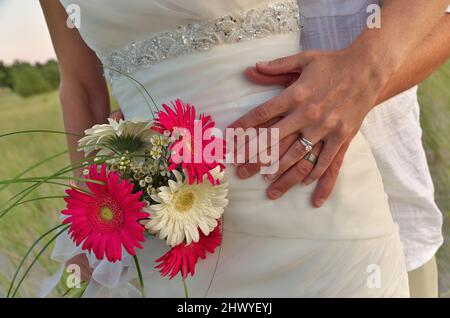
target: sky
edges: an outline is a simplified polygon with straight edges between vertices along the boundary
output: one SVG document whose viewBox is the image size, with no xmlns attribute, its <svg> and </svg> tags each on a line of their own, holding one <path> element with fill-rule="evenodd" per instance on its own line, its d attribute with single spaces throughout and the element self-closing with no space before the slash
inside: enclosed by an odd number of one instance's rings
<svg viewBox="0 0 450 318">
<path fill-rule="evenodd" d="M 55 57 L 52 45 L 41 9 L 38 0 L 0 0 L 0 60 L 9 64 L 18 59 L 19 60 L 31 62 L 44 62 L 51 58 Z"/>
</svg>

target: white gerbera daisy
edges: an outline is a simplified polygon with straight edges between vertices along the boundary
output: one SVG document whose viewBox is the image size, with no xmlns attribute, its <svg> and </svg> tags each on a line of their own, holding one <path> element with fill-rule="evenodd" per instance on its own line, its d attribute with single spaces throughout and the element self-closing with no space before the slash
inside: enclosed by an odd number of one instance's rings
<svg viewBox="0 0 450 318">
<path fill-rule="evenodd" d="M 122 120 L 117 121 L 113 119 L 108 119 L 109 123 L 107 124 L 96 125 L 85 131 L 85 135 L 78 143 L 80 150 L 84 150 L 85 154 L 88 155 L 98 150 L 98 156 L 105 156 L 110 155 L 113 153 L 112 149 L 120 153 L 127 151 L 131 153 L 141 152 L 142 150 L 151 149 L 150 138 L 156 133 L 151 130 L 151 123 L 148 121 L 141 121 L 137 119 L 127 120 L 126 121 Z"/>
<path fill-rule="evenodd" d="M 228 182 L 223 182 L 225 173 L 217 167 L 209 172 L 216 179 L 220 181 L 219 185 L 213 185 L 207 180 L 201 183 L 189 185 L 186 181 L 186 176 L 175 170 L 173 172 L 177 181 L 169 180 L 169 186 L 160 187 L 156 195 L 152 195 L 152 199 L 159 203 L 150 206 L 148 211 L 152 214 L 151 219 L 145 226 L 149 232 L 156 234 L 161 239 L 167 239 L 167 243 L 172 247 L 181 243 L 185 240 L 187 244 L 199 241 L 199 228 L 205 236 L 215 229 L 218 224 L 218 219 L 220 219 L 228 202 L 226 198 L 228 193 Z"/>
</svg>

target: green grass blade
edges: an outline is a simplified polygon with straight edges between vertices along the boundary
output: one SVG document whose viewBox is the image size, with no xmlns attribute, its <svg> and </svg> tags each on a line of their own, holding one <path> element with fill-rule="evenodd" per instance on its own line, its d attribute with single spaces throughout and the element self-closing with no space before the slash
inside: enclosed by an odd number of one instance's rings
<svg viewBox="0 0 450 318">
<path fill-rule="evenodd" d="M 104 185 L 104 182 L 92 179 L 85 178 L 69 177 L 60 176 L 50 177 L 40 176 L 42 177 L 34 177 L 28 178 L 14 179 L 0 180 L 0 185 L 3 184 L 12 184 L 21 183 L 38 182 L 43 180 L 46 181 L 60 180 L 75 181 L 83 183 L 91 183 Z"/>
<path fill-rule="evenodd" d="M 32 268 L 39 258 L 55 240 L 69 228 L 69 226 L 65 226 L 65 227 L 49 240 L 42 249 L 41 249 L 25 272 L 23 276 L 22 276 L 15 289 L 11 296 L 13 298 L 15 297 L 20 287 L 28 274 L 31 270 Z"/>
<path fill-rule="evenodd" d="M 84 137 L 82 136 L 77 134 L 60 131 L 52 130 L 20 130 L 22 131 L 17 131 L 4 134 L 0 135 L 0 138 L 16 135 L 22 134 L 35 133 L 43 133 L 57 134 L 70 135 L 68 136 Z"/>
<path fill-rule="evenodd" d="M 36 201 L 46 200 L 57 199 L 63 199 L 67 196 L 46 196 L 44 197 L 39 197 L 27 200 L 17 203 L 16 207 L 17 206 L 22 205 L 28 203 Z"/>
<path fill-rule="evenodd" d="M 66 150 L 65 151 L 58 153 L 46 158 L 45 159 L 34 164 L 17 175 L 12 179 L 16 179 L 19 178 L 23 176 L 27 173 L 40 166 L 58 157 L 68 153 L 70 151 Z M 8 187 L 6 184 L 1 187 L 0 186 L 0 191 L 1 191 Z"/>
<path fill-rule="evenodd" d="M 119 70 L 113 68 L 107 67 L 106 68 L 110 70 L 118 73 L 121 75 L 126 77 L 134 83 L 135 83 L 141 87 L 150 99 L 151 101 L 158 111 L 160 110 L 154 99 L 145 86 L 137 80 L 135 79 L 131 76 Z M 152 112 L 153 115 L 153 112 L 150 107 L 150 111 Z M 146 102 L 148 101 L 144 98 Z"/>
<path fill-rule="evenodd" d="M 11 281 L 9 288 L 7 292 L 6 298 L 10 298 L 9 297 L 14 286 L 14 284 L 21 269 L 26 260 L 33 250 L 35 246 L 46 237 L 53 232 L 59 228 L 63 227 L 64 225 L 65 224 L 61 224 L 51 229 L 39 237 L 29 248 L 19 264 Z"/>
</svg>

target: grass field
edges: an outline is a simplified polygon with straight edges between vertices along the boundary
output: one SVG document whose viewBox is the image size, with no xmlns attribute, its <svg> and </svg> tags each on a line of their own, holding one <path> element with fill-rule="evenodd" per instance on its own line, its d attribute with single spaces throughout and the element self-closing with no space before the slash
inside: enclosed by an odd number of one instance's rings
<svg viewBox="0 0 450 318">
<path fill-rule="evenodd" d="M 448 216 L 450 212 L 450 201 L 449 197 L 450 181 L 450 115 L 450 63 L 446 64 L 441 70 L 420 86 L 419 92 L 422 109 L 422 122 L 424 129 L 424 140 L 435 185 L 437 201 L 446 217 L 444 231 L 448 239 L 450 231 Z M 36 238 L 58 223 L 58 213 L 64 205 L 60 200 L 33 201 L 32 203 L 20 206 L 0 221 L 0 297 L 4 296 L 15 268 L 28 248 Z M 52 93 L 25 99 L 9 94 L 0 95 L 0 134 L 12 131 L 31 129 L 63 130 L 57 91 Z M 13 177 L 29 166 L 49 156 L 65 149 L 65 136 L 36 134 L 34 135 L 21 135 L 0 139 L 0 180 Z M 40 260 L 20 291 L 20 297 L 36 296 L 43 277 L 47 277 L 58 269 L 59 265 L 49 260 L 47 252 Z M 440 287 L 441 297 L 450 297 L 450 244 L 447 243 L 439 252 Z M 30 176 L 46 175 L 68 164 L 68 159 L 63 156 L 33 171 Z M 29 198 L 62 194 L 63 189 L 53 186 L 43 186 Z M 0 206 L 19 189 L 12 186 L 0 191 Z M 52 296 L 62 295 L 64 287 L 57 287 Z"/>
</svg>

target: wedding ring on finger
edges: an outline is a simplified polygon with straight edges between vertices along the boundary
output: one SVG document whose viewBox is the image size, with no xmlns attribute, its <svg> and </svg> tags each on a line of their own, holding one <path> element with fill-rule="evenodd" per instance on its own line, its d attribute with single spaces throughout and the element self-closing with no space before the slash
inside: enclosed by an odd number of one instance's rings
<svg viewBox="0 0 450 318">
<path fill-rule="evenodd" d="M 302 136 L 302 137 L 299 138 L 300 143 L 305 147 L 305 151 L 309 153 L 311 152 L 314 146 L 314 144 L 310 141 Z"/>
<path fill-rule="evenodd" d="M 314 154 L 312 152 L 308 152 L 310 153 L 307 153 L 304 157 L 305 160 L 309 162 L 313 165 L 315 165 L 317 162 L 318 157 Z"/>
</svg>

